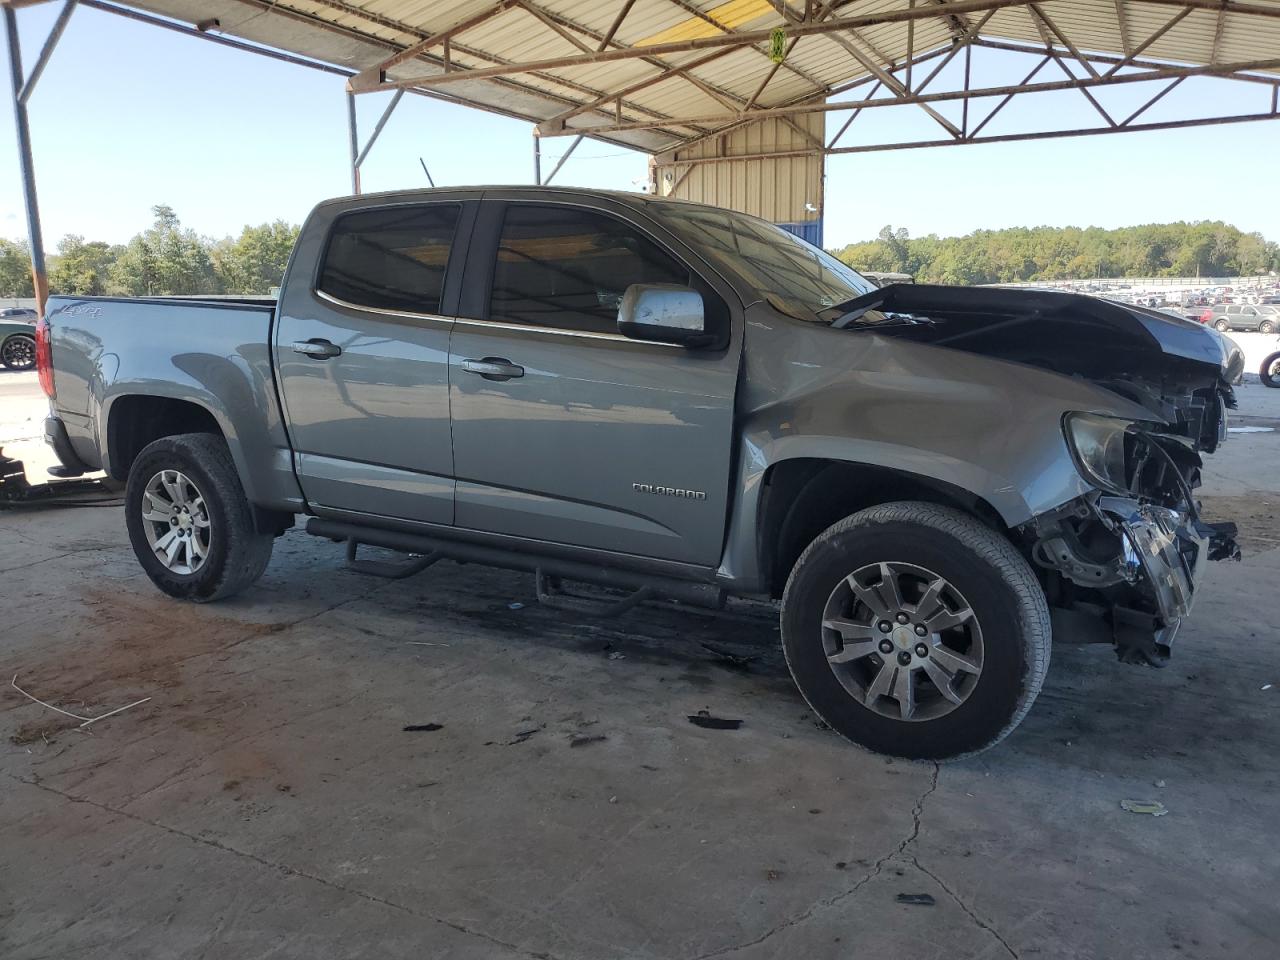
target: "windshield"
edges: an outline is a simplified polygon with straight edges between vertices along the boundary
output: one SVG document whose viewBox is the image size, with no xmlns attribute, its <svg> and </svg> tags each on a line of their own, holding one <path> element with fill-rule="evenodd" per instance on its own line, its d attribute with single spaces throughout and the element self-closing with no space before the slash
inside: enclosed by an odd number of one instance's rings
<svg viewBox="0 0 1280 960">
<path fill-rule="evenodd" d="M 872 283 L 842 262 L 781 228 L 758 218 L 723 210 L 683 203 L 657 203 L 651 208 L 688 241 L 725 270 L 737 273 L 764 298 L 791 315 L 806 320 L 825 322 L 821 314 L 831 308 L 875 289 Z"/>
</svg>

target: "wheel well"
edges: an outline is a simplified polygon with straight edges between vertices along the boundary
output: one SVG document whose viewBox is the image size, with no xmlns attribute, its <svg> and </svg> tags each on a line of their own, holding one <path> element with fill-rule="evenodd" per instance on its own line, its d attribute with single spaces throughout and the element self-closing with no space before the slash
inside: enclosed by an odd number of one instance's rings
<svg viewBox="0 0 1280 960">
<path fill-rule="evenodd" d="M 164 397 L 131 395 L 116 400 L 112 405 L 107 431 L 107 440 L 111 475 L 118 480 L 126 480 L 133 462 L 148 444 L 163 437 L 186 433 L 212 433 L 222 437 L 223 433 L 215 418 L 208 410 L 193 402 Z"/>
<path fill-rule="evenodd" d="M 758 548 L 765 580 L 773 596 L 780 596 L 791 571 L 803 550 L 824 530 L 842 518 L 872 506 L 895 501 L 922 501 L 956 507 L 1004 534 L 1008 530 L 997 512 L 984 500 L 956 486 L 937 480 L 884 467 L 816 459 L 796 459 L 778 463 L 766 472 L 758 526 Z"/>
</svg>

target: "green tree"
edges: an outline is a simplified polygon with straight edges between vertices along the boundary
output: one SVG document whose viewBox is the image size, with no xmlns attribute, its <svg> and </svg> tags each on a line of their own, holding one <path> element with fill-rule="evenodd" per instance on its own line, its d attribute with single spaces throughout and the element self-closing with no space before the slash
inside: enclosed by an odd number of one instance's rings
<svg viewBox="0 0 1280 960">
<path fill-rule="evenodd" d="M 111 294 L 133 296 L 176 294 L 214 294 L 222 291 L 210 254 L 210 243 L 190 230 L 184 230 L 172 208 L 165 205 L 152 207 L 155 221 L 152 227 L 131 239 L 110 268 L 107 290 Z"/>
<path fill-rule="evenodd" d="M 124 248 L 99 241 L 86 242 L 82 236 L 68 235 L 60 241 L 58 256 L 51 258 L 50 275 L 50 289 L 53 294 L 86 295 L 101 295 L 107 293 L 107 281 L 112 266 Z"/>
<path fill-rule="evenodd" d="M 30 297 L 34 296 L 31 259 L 27 243 L 20 241 L 13 241 L 0 238 L 0 295 L 7 298 Z"/>
<path fill-rule="evenodd" d="M 218 243 L 211 252 L 213 264 L 223 290 L 227 293 L 265 295 L 280 284 L 299 231 L 298 227 L 277 219 L 275 222 L 254 227 L 246 226 L 239 237 L 234 240 L 228 238 Z"/>
<path fill-rule="evenodd" d="M 981 230 L 962 237 L 939 238 L 933 235 L 910 240 L 905 229 L 885 227 L 874 241 L 850 245 L 834 253 L 853 267 L 866 270 L 909 272 L 923 282 L 962 284 L 1149 276 L 1218 276 L 1251 275 L 1280 269 L 1280 245 L 1221 222 L 1206 221 L 1191 223 L 1150 224 L 1111 230 L 1096 228 L 1021 227 L 995 231 Z"/>
</svg>

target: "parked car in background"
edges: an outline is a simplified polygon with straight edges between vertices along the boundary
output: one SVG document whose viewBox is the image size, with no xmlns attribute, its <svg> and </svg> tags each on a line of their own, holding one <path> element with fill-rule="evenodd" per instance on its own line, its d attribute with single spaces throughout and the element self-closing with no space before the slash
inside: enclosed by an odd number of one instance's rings
<svg viewBox="0 0 1280 960">
<path fill-rule="evenodd" d="M 0 360 L 7 369 L 22 370 L 31 369 L 35 364 L 35 345 L 34 330 L 37 317 L 36 311 L 22 308 L 7 308 L 0 311 Z"/>
<path fill-rule="evenodd" d="M 1269 333 L 1275 332 L 1280 326 L 1280 306 L 1266 305 L 1218 304 L 1200 314 L 1200 321 L 1221 331 L 1247 331 Z"/>
</svg>

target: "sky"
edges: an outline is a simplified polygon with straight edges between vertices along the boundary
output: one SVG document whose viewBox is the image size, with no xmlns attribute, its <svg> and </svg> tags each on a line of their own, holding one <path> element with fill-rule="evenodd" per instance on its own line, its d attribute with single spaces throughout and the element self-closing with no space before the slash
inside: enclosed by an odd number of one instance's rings
<svg viewBox="0 0 1280 960">
<path fill-rule="evenodd" d="M 80 7 L 29 103 L 45 243 L 52 252 L 65 234 L 120 243 L 150 224 L 153 204 L 170 204 L 187 227 L 216 238 L 277 218 L 300 223 L 316 201 L 351 192 L 343 78 L 237 51 Z M 829 248 L 874 237 L 886 223 L 917 236 L 1034 225 L 1111 227 L 1178 220 L 1220 220 L 1280 240 L 1280 189 L 1275 188 L 1275 158 L 1280 156 L 1280 121 L 1184 130 L 832 156 L 827 162 L 825 242 Z M 437 185 L 533 182 L 531 124 L 416 96 L 405 96 L 362 168 L 365 191 L 426 186 L 419 158 L 426 162 Z M 648 179 L 645 154 L 587 139 L 557 174 L 557 184 L 633 190 Z M 1268 107 L 1269 89 L 1206 79 L 1187 81 L 1143 119 L 1204 115 L 1225 103 L 1231 112 L 1260 112 Z M 1101 122 L 1077 90 L 1014 100 L 983 133 Z M 943 129 L 917 108 L 865 110 L 841 144 L 936 138 Z M 0 124 L 0 235 L 20 239 L 26 232 L 12 123 Z M 984 50 L 974 61 L 974 86 L 1016 82 L 1030 68 L 1016 55 Z M 32 62 L 60 4 L 45 4 L 17 11 L 27 64 Z M 1151 95 L 1151 86 L 1135 84 L 1098 93 L 1115 116 L 1124 117 Z M 358 97 L 362 138 L 371 130 L 389 95 Z M 543 140 L 543 170 L 548 172 L 571 139 Z M 828 138 L 847 115 L 828 115 Z M 959 104 L 947 104 L 940 110 L 958 121 Z M 970 107 L 976 119 L 992 107 L 989 102 Z M 1039 79 L 1058 79 L 1049 67 Z"/>
</svg>

